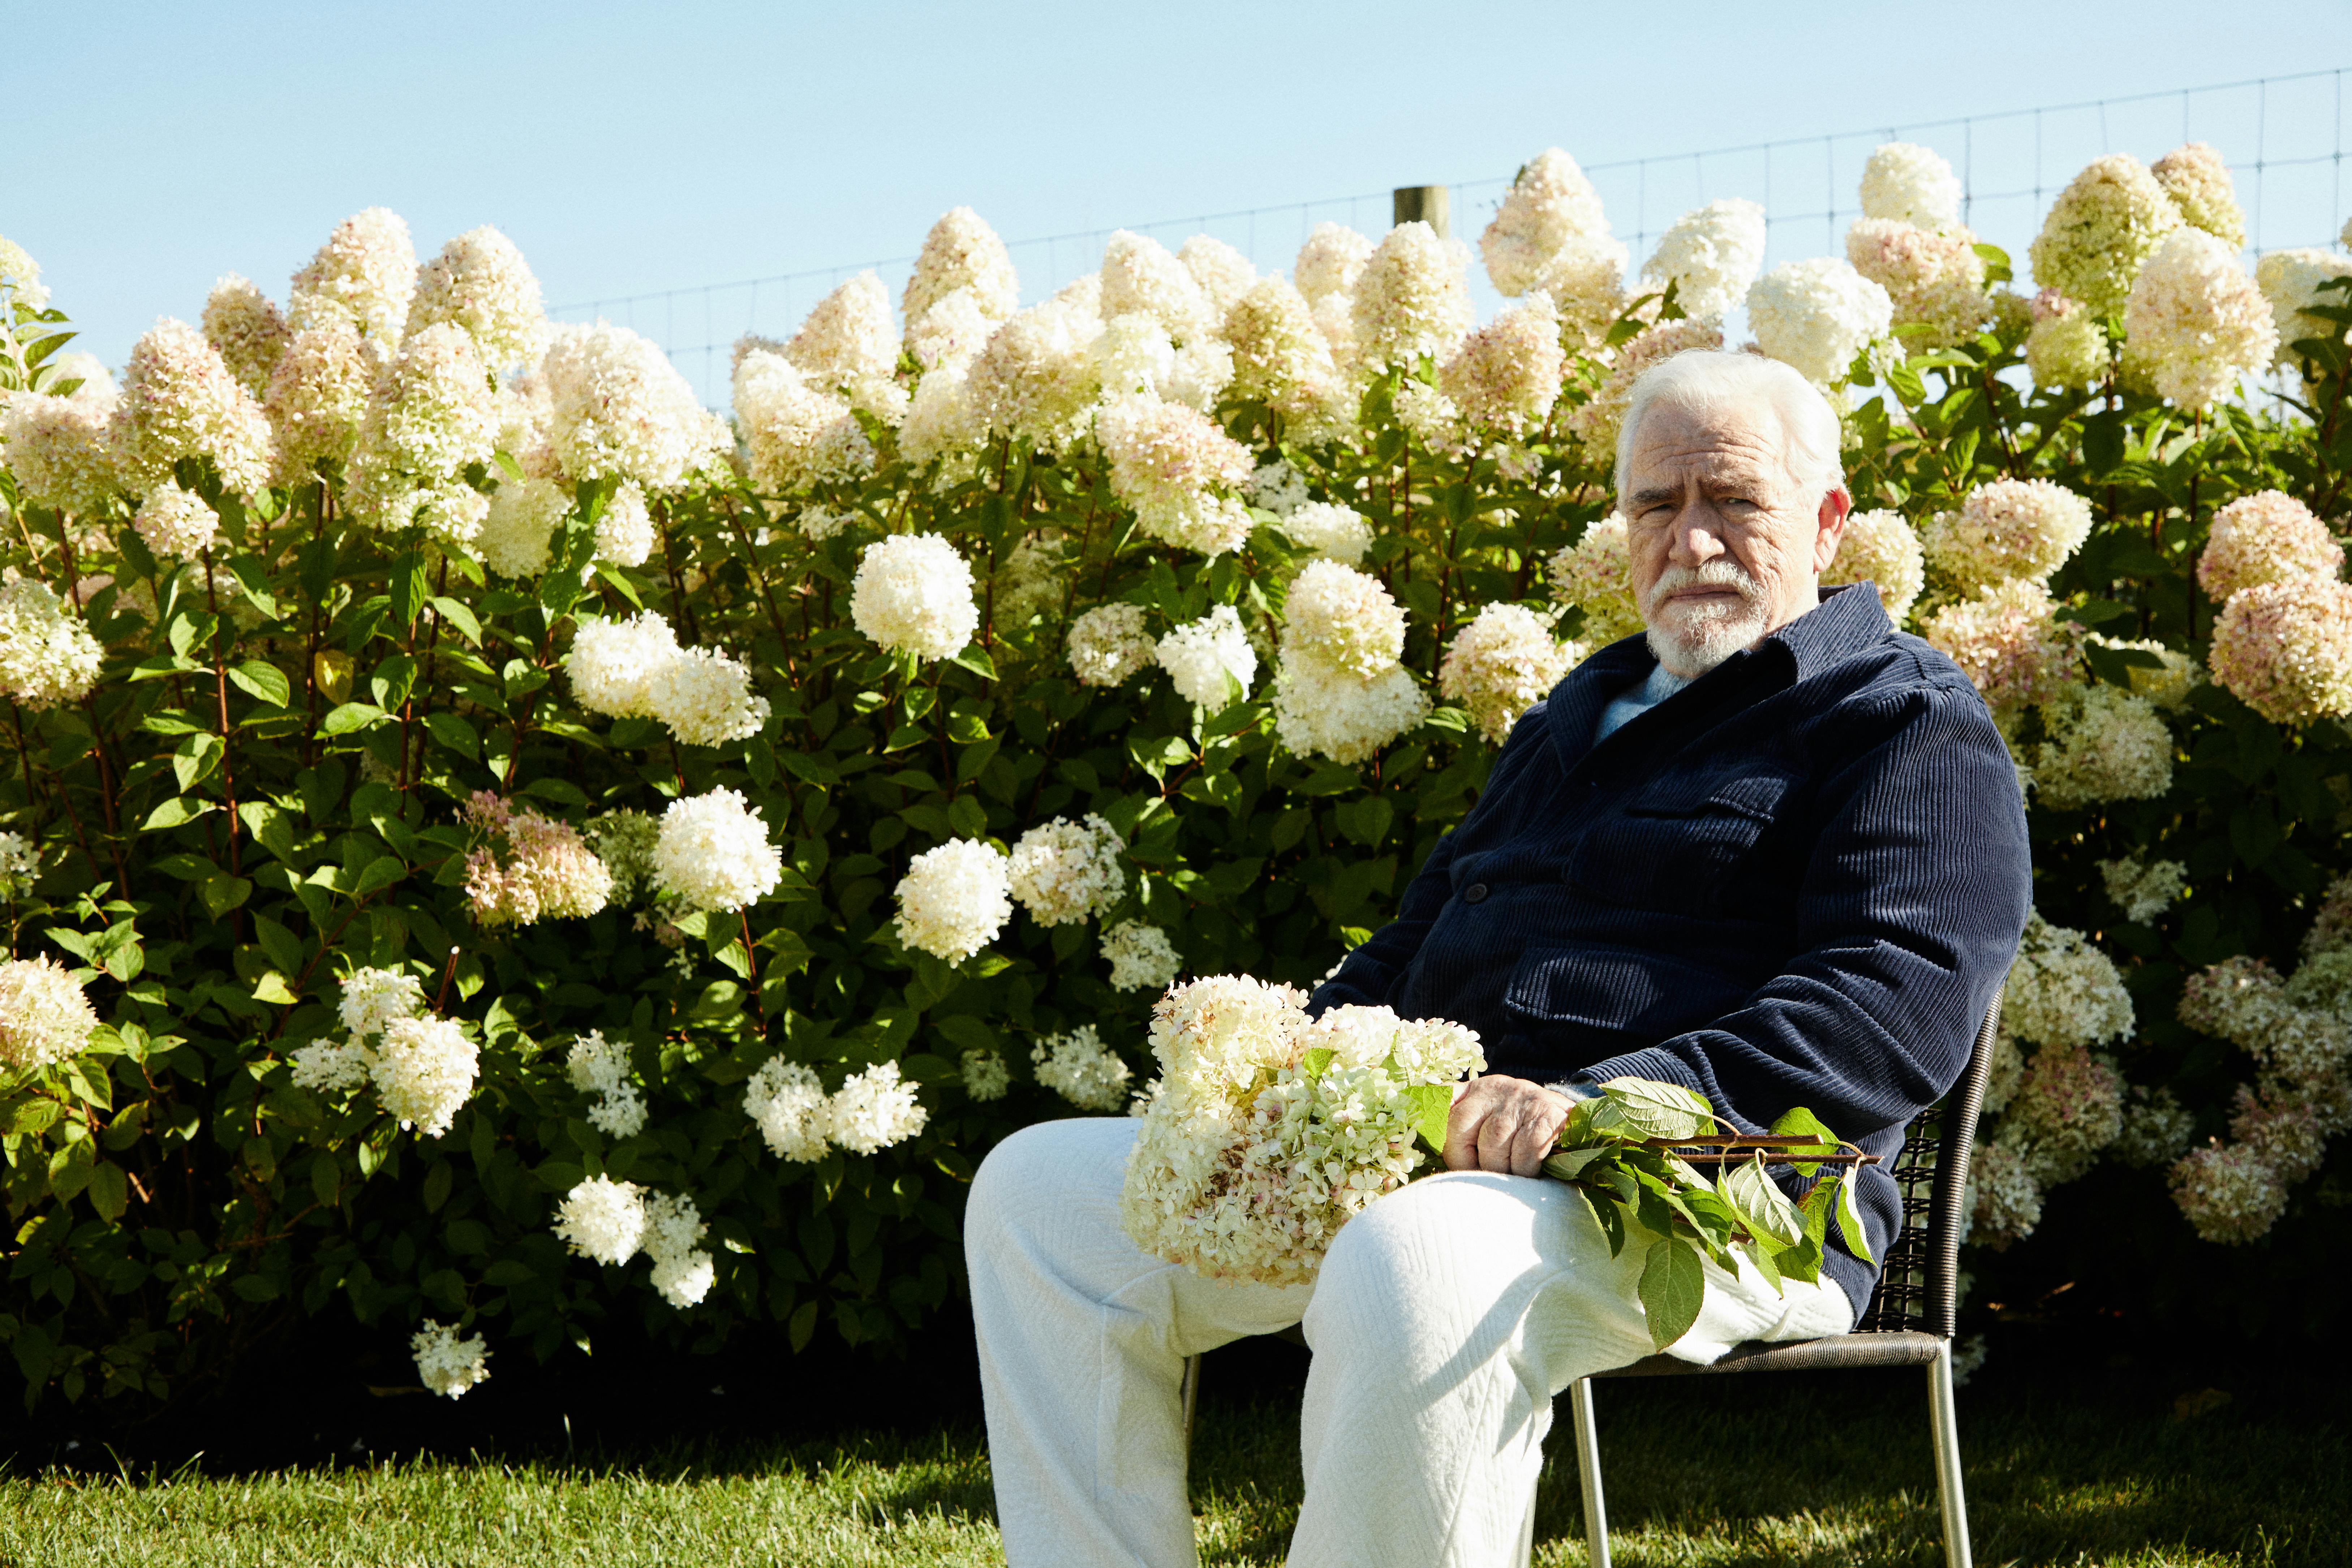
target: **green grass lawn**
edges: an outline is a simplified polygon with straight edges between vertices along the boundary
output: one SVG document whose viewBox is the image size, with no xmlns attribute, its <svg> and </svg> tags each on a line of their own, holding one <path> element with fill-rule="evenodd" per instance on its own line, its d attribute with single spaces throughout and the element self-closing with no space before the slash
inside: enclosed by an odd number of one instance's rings
<svg viewBox="0 0 2352 1568">
<path fill-rule="evenodd" d="M 856 1438 L 808 1447 L 716 1446 L 592 1462 L 414 1461 L 233 1477 L 50 1471 L 0 1480 L 0 1568 L 188 1563 L 230 1568 L 266 1564 L 457 1565 L 786 1563 L 919 1565 L 1000 1563 L 983 1447 L 976 1431 L 953 1429 L 926 1436 Z M 1923 1396 L 1907 1377 L 1815 1384 L 1759 1378 L 1678 1386 L 1601 1384 L 1599 1404 L 1617 1560 L 1625 1565 L 1929 1564 L 1941 1562 Z M 1962 1416 L 1979 1563 L 2104 1565 L 2338 1564 L 2352 1561 L 2352 1453 L 2340 1428 L 2261 1425 L 2223 1409 L 2187 1422 L 2011 1390 L 1964 1397 Z M 1194 1487 L 1205 1563 L 1278 1563 L 1298 1498 L 1296 1408 L 1213 1402 L 1201 1429 Z M 1585 1562 L 1564 1409 L 1539 1498 L 1538 1563 Z"/>
</svg>

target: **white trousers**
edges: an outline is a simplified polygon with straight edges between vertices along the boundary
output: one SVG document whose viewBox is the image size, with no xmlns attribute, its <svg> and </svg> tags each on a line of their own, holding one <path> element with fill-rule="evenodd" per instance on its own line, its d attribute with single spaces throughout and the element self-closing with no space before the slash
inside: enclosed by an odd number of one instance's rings
<svg viewBox="0 0 2352 1568">
<path fill-rule="evenodd" d="M 999 1519 L 1009 1568 L 1192 1565 L 1197 1563 L 1179 1394 L 1185 1357 L 1301 1321 L 1313 1353 L 1300 1426 L 1306 1492 L 1287 1561 L 1297 1568 L 1486 1568 L 1525 1560 L 1552 1396 L 1578 1378 L 1636 1361 L 1653 1350 L 1635 1289 L 1643 1259 L 1637 1246 L 1615 1258 L 1581 1198 L 1557 1182 L 1475 1173 L 1427 1177 L 1378 1201 L 1339 1232 L 1315 1283 L 1284 1288 L 1210 1280 L 1141 1251 L 1123 1231 L 1118 1205 L 1136 1121 L 1103 1117 L 1033 1125 L 1005 1141 L 984 1161 L 969 1195 L 966 1242 Z M 1703 1313 L 1671 1354 L 1706 1363 L 1743 1340 L 1796 1340 L 1847 1331 L 1853 1310 L 1836 1285 L 1790 1283 L 1783 1298 L 1749 1268 L 1736 1278 L 1709 1263 Z"/>
</svg>

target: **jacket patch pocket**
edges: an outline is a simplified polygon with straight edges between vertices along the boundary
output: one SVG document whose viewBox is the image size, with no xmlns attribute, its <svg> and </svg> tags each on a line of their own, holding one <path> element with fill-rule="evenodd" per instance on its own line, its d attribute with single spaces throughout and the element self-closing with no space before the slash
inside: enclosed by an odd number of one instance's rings
<svg viewBox="0 0 2352 1568">
<path fill-rule="evenodd" d="M 1504 997 L 1508 1013 L 1535 1026 L 1576 1026 L 1633 1037 L 1648 1044 L 1706 1024 L 1738 1009 L 1749 994 L 1744 984 L 1715 970 L 1644 952 L 1606 947 L 1535 948 L 1523 954 L 1514 971 Z"/>
<path fill-rule="evenodd" d="M 1627 802 L 1619 815 L 1594 824 L 1583 836 L 1570 862 L 1570 879 L 1580 889 L 1612 902 L 1707 917 L 1723 914 L 1720 902 L 1731 876 L 1751 858 L 1764 833 L 1781 813 L 1796 780 L 1781 771 L 1721 771 L 1668 773 L 1654 781 Z"/>
</svg>

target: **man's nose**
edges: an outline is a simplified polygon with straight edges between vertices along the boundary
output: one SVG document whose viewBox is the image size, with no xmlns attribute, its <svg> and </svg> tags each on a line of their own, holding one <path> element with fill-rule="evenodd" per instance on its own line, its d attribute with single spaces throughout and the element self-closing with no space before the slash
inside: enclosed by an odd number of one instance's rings
<svg viewBox="0 0 2352 1568">
<path fill-rule="evenodd" d="M 1702 563 L 1724 553 L 1726 546 L 1706 520 L 1685 518 L 1676 526 L 1671 554 L 1678 563 L 1694 564 Z"/>
</svg>

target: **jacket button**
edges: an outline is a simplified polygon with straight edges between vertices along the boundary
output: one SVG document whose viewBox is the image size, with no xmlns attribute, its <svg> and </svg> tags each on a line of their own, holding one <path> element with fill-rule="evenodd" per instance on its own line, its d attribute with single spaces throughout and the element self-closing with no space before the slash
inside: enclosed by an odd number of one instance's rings
<svg viewBox="0 0 2352 1568">
<path fill-rule="evenodd" d="M 1488 888 L 1484 883 L 1474 883 L 1465 889 L 1462 896 L 1465 902 L 1475 904 L 1482 901 L 1488 896 Z"/>
</svg>

